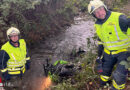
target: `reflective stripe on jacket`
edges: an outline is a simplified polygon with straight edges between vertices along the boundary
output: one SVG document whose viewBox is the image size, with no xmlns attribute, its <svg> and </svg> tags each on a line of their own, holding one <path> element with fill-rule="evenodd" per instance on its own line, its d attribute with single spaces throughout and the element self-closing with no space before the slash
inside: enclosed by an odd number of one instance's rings
<svg viewBox="0 0 130 90">
<path fill-rule="evenodd" d="M 127 48 L 130 46 L 130 38 L 129 40 L 130 36 L 129 38 L 130 32 L 129 33 L 130 29 L 130 27 L 127 31 L 127 33 L 122 32 L 121 28 L 120 30 L 119 21 L 119 17 L 121 14 L 122 13 L 112 12 L 111 15 L 106 22 L 101 25 L 99 24 L 95 24 L 96 32 L 98 36 L 101 40 L 103 44 L 104 47 L 108 50 L 118 50 L 122 49 Z"/>
<path fill-rule="evenodd" d="M 26 52 L 27 54 L 26 49 L 26 44 L 24 40 L 25 39 L 21 39 L 19 40 L 20 46 L 19 47 L 15 47 L 10 44 L 9 41 L 2 46 L 1 50 L 5 50 L 8 54 L 10 58 L 7 63 L 7 70 L 9 71 L 13 71 L 13 72 L 21 70 L 21 66 L 23 68 L 25 68 L 26 58 Z"/>
</svg>

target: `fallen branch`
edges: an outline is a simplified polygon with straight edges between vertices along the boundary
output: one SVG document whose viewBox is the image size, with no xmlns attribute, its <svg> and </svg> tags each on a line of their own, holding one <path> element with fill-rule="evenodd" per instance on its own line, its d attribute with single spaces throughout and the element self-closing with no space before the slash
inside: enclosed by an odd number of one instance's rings
<svg viewBox="0 0 130 90">
<path fill-rule="evenodd" d="M 87 88 L 87 90 L 89 90 L 89 88 L 88 84 L 86 84 Z"/>
<path fill-rule="evenodd" d="M 92 70 L 93 74 L 95 74 L 95 70 L 94 70 L 96 62 L 96 59 L 95 59 L 92 66 Z"/>
</svg>

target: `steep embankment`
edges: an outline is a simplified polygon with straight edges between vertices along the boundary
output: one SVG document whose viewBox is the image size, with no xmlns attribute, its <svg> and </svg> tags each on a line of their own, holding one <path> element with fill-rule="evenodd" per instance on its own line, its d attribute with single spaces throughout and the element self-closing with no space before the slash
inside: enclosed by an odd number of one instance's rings
<svg viewBox="0 0 130 90">
<path fill-rule="evenodd" d="M 94 44 L 92 40 L 92 37 L 94 37 L 94 28 L 93 26 L 94 22 L 90 20 L 86 21 L 83 20 L 79 18 L 82 21 L 77 21 L 76 25 L 72 24 L 72 25 L 69 23 L 73 21 L 74 14 L 79 10 L 76 7 L 80 7 L 76 0 L 65 0 L 69 2 L 64 4 L 64 0 L 44 0 L 48 2 L 43 2 L 35 6 L 34 5 L 35 9 L 23 10 L 22 12 L 24 13 L 15 12 L 26 6 L 22 6 L 20 9 L 18 2 L 18 6 L 13 3 L 9 9 L 8 8 L 5 10 L 13 11 L 13 13 L 7 14 L 9 13 L 5 14 L 4 13 L 1 15 L 5 15 L 3 20 L 3 17 L 1 18 L 4 23 L 4 27 L 9 27 L 12 25 L 19 27 L 23 35 L 22 36 L 26 39 L 28 44 L 31 46 L 35 43 L 34 49 L 29 49 L 29 50 L 31 54 L 31 62 L 32 60 L 31 68 L 25 75 L 23 79 L 23 85 L 21 86 L 22 90 L 43 90 L 42 85 L 44 78 L 43 68 L 43 64 L 46 58 L 50 57 L 53 61 L 61 59 L 66 59 L 67 61 L 70 56 L 69 56 L 73 50 L 76 52 L 81 48 L 84 52 L 88 50 L 87 46 L 88 44 L 86 40 L 86 38 L 90 38 L 90 43 Z M 92 70 L 90 66 L 89 69 L 88 69 L 87 64 L 85 70 L 88 70 L 83 76 L 80 72 L 79 74 L 81 75 L 79 82 L 80 80 L 85 85 L 81 87 L 81 83 L 76 84 L 74 87 L 79 89 L 83 88 L 88 90 L 92 88 L 92 89 L 99 88 L 98 84 L 96 83 L 95 85 L 93 78 L 94 78 L 93 74 L 89 74 L 89 72 L 87 72 Z M 129 1 L 126 5 L 122 6 L 123 8 L 115 8 L 112 10 L 120 11 L 120 10 L 130 16 L 129 11 L 130 3 Z M 65 26 L 72 26 L 70 27 L 63 32 L 59 33 Z M 87 61 L 88 63 L 92 62 L 93 59 L 90 57 L 94 55 L 92 53 L 88 58 L 89 62 Z M 70 86 L 72 89 L 71 85 L 65 85 L 60 87 L 64 88 L 64 87 L 68 89 Z M 3 28 L 2 31 L 3 32 L 5 37 L 5 30 L 8 28 Z M 127 89 L 125 90 L 129 90 L 129 85 L 128 87 L 129 83 L 127 83 Z M 113 2 L 108 2 L 111 3 L 107 5 L 112 5 L 115 3 Z M 87 1 L 85 0 L 77 0 L 80 1 Z M 111 1 L 118 1 L 116 0 L 109 0 Z M 74 1 L 70 3 L 69 1 Z M 87 79 L 85 82 L 83 80 Z M 4 4 L 0 2 L 1 4 L 6 5 Z M 73 6 L 77 5 L 74 8 Z M 81 10 L 85 10 L 84 8 Z M 47 40 L 43 39 L 44 38 L 46 38 L 46 39 Z M 82 3 L 84 7 L 84 4 L 87 5 Z M 50 36 L 47 38 L 46 37 Z M 88 52 L 87 55 L 89 54 Z M 80 86 L 75 86 L 78 85 Z"/>
<path fill-rule="evenodd" d="M 43 90 L 42 85 L 44 78 L 43 64 L 47 58 L 50 58 L 51 62 L 55 62 L 54 61 L 63 59 L 69 61 L 71 52 L 74 50 L 78 51 L 80 47 L 83 51 L 88 51 L 86 38 L 90 38 L 91 42 L 94 43 L 92 38 L 94 37 L 94 30 L 93 26 L 94 22 L 92 20 L 88 21 L 83 21 L 82 18 L 78 17 L 75 20 L 76 24 L 72 24 L 69 28 L 65 30 L 65 32 L 60 33 L 60 35 L 50 38 L 43 42 L 41 42 L 41 44 L 33 50 L 31 60 L 32 60 L 31 69 L 29 72 L 27 72 L 24 78 L 24 81 L 26 81 L 23 86 L 23 90 Z"/>
</svg>

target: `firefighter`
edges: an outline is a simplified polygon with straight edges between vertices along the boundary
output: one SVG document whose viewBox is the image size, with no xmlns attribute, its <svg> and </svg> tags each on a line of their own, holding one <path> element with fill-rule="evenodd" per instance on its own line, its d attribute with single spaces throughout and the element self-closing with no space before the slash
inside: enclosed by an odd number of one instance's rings
<svg viewBox="0 0 130 90">
<path fill-rule="evenodd" d="M 97 65 L 98 71 L 99 73 L 100 71 L 100 84 L 101 86 L 105 86 L 109 81 L 111 76 L 112 76 L 112 83 L 111 90 L 123 90 L 125 87 L 126 79 L 128 72 L 129 65 L 128 64 L 130 57 L 130 52 L 128 51 L 128 47 L 130 47 L 130 18 L 127 18 L 124 14 L 108 10 L 108 9 L 101 0 L 91 0 L 88 6 L 88 11 L 95 19 L 96 17 L 95 27 L 98 38 L 98 55 L 97 62 L 100 63 L 98 67 Z M 116 64 L 116 69 L 113 70 L 113 69 Z M 104 56 L 103 57 L 103 58 L 100 57 Z"/>
<path fill-rule="evenodd" d="M 11 80 L 14 77 L 22 77 L 22 76 L 25 72 L 27 70 L 30 68 L 30 57 L 29 57 L 26 45 L 26 41 L 25 43 L 24 39 L 20 39 L 20 32 L 17 28 L 13 27 L 12 27 L 7 30 L 7 34 L 8 42 L 7 42 L 3 45 L 2 45 L 0 53 L 0 68 L 2 75 L 2 80 L 7 81 Z"/>
</svg>

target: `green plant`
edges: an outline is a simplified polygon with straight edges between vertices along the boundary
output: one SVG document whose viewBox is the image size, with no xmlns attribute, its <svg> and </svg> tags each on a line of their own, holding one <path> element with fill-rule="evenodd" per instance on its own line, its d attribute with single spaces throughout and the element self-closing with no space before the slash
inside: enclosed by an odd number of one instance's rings
<svg viewBox="0 0 130 90">
<path fill-rule="evenodd" d="M 92 53 L 92 50 L 91 50 L 86 54 L 88 55 L 86 55 L 82 58 L 77 58 L 76 62 L 73 63 L 75 63 L 80 62 L 81 64 L 82 70 L 75 75 L 68 79 L 63 81 L 64 82 L 57 83 L 57 84 L 52 86 L 51 89 L 54 90 L 76 90 L 83 89 L 86 84 L 87 83 L 89 82 L 94 83 L 96 82 L 95 79 L 98 78 L 98 75 L 93 72 L 93 67 L 94 61 L 96 57 L 96 54 Z M 96 85 L 95 87 L 97 87 Z"/>
</svg>

